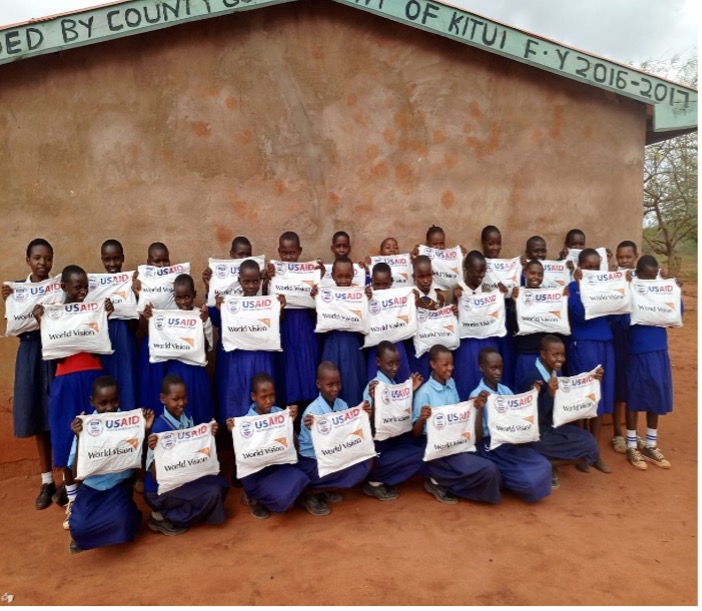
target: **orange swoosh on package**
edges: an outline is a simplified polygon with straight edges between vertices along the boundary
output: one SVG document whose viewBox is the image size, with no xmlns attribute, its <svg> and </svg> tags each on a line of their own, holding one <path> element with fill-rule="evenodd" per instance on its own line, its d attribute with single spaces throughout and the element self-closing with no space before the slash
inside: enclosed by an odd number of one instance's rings
<svg viewBox="0 0 702 611">
<path fill-rule="evenodd" d="M 452 325 L 444 325 L 444 328 L 450 331 L 450 332 L 454 332 L 454 326 Z"/>
<path fill-rule="evenodd" d="M 454 267 L 450 268 L 450 270 L 457 274 L 458 274 L 458 270 L 459 271 L 457 267 Z"/>
<path fill-rule="evenodd" d="M 114 294 L 120 297 L 124 300 L 126 300 L 126 293 L 123 291 L 115 291 Z"/>
<path fill-rule="evenodd" d="M 403 410 L 405 411 L 404 412 L 408 414 L 412 413 L 411 412 L 411 408 L 407 408 Z"/>
<path fill-rule="evenodd" d="M 134 438 L 130 439 L 125 440 L 125 442 L 132 446 L 135 450 L 137 448 L 138 444 L 138 439 Z"/>
<path fill-rule="evenodd" d="M 196 341 L 192 338 L 182 337 L 179 339 L 181 339 L 192 347 L 194 348 L 195 342 Z"/>
<path fill-rule="evenodd" d="M 313 287 L 315 284 L 316 283 L 312 280 L 303 280 L 303 283 L 309 285 L 307 286 Z"/>
<path fill-rule="evenodd" d="M 533 416 L 528 416 L 521 418 L 524 420 L 532 424 L 534 423 L 534 416 L 532 415 Z"/>
<path fill-rule="evenodd" d="M 590 399 L 593 403 L 596 403 L 596 396 L 594 393 L 590 393 L 592 394 L 586 395 L 586 398 Z"/>
<path fill-rule="evenodd" d="M 498 318 L 500 313 L 498 312 L 492 312 L 488 314 L 496 319 Z"/>
<path fill-rule="evenodd" d="M 92 329 L 97 333 L 99 333 L 99 325 L 96 323 L 82 323 L 84 324 Z"/>
<path fill-rule="evenodd" d="M 561 316 L 561 312 L 557 310 L 558 311 L 549 311 L 548 313 L 552 314 L 559 318 L 560 320 Z"/>
<path fill-rule="evenodd" d="M 357 430 L 352 432 L 353 435 L 356 435 L 362 438 L 364 438 L 364 434 L 362 429 L 357 429 Z"/>
<path fill-rule="evenodd" d="M 287 438 L 283 437 L 284 438 L 277 438 L 274 440 L 282 445 L 287 448 L 288 446 Z"/>
<path fill-rule="evenodd" d="M 397 316 L 397 318 L 402 321 L 406 324 L 408 324 L 409 318 L 409 317 L 405 315 L 404 315 Z"/>
<path fill-rule="evenodd" d="M 263 319 L 258 319 L 259 322 L 261 322 L 268 327 L 270 327 L 270 318 L 265 318 Z"/>
<path fill-rule="evenodd" d="M 625 293 L 625 289 L 621 288 L 614 288 L 613 290 L 616 292 L 620 293 L 623 296 Z"/>
<path fill-rule="evenodd" d="M 210 448 L 208 447 L 204 447 L 206 448 L 199 449 L 198 452 L 201 453 L 202 453 L 208 456 L 210 455 Z"/>
<path fill-rule="evenodd" d="M 468 440 L 472 439 L 471 438 L 471 433 L 469 432 L 465 432 L 461 434 L 464 437 Z"/>
<path fill-rule="evenodd" d="M 350 311 L 360 319 L 362 319 L 362 311 L 352 310 Z"/>
<path fill-rule="evenodd" d="M 409 278 L 409 274 L 404 272 L 399 272 L 398 274 L 406 280 L 410 279 Z"/>
<path fill-rule="evenodd" d="M 675 310 L 675 304 L 671 302 L 665 302 L 665 305 L 669 307 L 670 309 Z"/>
</svg>

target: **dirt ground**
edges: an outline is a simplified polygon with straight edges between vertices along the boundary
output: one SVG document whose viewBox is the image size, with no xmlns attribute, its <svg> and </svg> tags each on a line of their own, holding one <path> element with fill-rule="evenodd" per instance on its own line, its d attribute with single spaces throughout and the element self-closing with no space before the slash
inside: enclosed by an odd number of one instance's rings
<svg viewBox="0 0 702 611">
<path fill-rule="evenodd" d="M 0 593 L 14 594 L 14 605 L 611 605 L 697 605 L 697 285 L 686 285 L 684 298 L 686 309 L 685 328 L 669 331 L 675 393 L 675 411 L 661 421 L 660 446 L 673 465 L 669 471 L 650 466 L 647 472 L 638 472 L 610 447 L 611 426 L 603 427 L 601 447 L 614 472 L 582 474 L 570 466 L 561 471 L 561 487 L 547 499 L 532 506 L 506 493 L 500 505 L 490 506 L 463 501 L 451 507 L 440 504 L 424 491 L 419 480 L 403 484 L 398 501 L 382 503 L 352 489 L 328 517 L 313 517 L 300 508 L 264 521 L 254 520 L 240 501 L 241 490 L 233 488 L 227 501 L 229 519 L 222 527 L 197 527 L 173 539 L 144 529 L 134 543 L 69 555 L 69 534 L 61 529 L 62 511 L 55 506 L 37 513 L 33 507 L 39 479 L 22 476 L 0 481 Z M 147 515 L 142 498 L 137 501 Z"/>
</svg>

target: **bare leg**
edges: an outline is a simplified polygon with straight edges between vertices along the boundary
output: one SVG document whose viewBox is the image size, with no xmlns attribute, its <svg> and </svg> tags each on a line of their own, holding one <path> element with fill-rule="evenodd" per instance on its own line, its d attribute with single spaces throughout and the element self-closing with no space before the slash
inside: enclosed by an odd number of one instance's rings
<svg viewBox="0 0 702 611">
<path fill-rule="evenodd" d="M 658 425 L 659 415 L 655 413 L 651 412 L 647 412 L 647 427 L 653 429 L 658 429 Z"/>
<path fill-rule="evenodd" d="M 41 472 L 42 473 L 48 472 L 52 470 L 51 449 L 50 433 L 48 432 L 38 433 L 35 437 Z"/>
<path fill-rule="evenodd" d="M 614 404 L 613 419 L 613 436 L 625 437 L 625 430 L 622 429 L 622 423 L 624 416 L 626 406 L 626 402 L 617 402 Z"/>
<path fill-rule="evenodd" d="M 638 417 L 638 411 L 628 410 L 627 408 L 626 413 L 626 427 L 628 430 L 632 430 L 636 431 L 637 427 Z"/>
<path fill-rule="evenodd" d="M 75 482 L 72 469 L 65 467 L 62 470 L 63 474 L 64 482 L 67 486 L 70 485 L 74 484 Z"/>
</svg>

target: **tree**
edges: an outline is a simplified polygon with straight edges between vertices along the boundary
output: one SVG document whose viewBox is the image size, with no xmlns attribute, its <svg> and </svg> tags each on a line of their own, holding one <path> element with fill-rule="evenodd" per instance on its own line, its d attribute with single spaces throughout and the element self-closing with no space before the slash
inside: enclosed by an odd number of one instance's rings
<svg viewBox="0 0 702 611">
<path fill-rule="evenodd" d="M 667 257 L 668 274 L 675 277 L 680 271 L 681 257 L 677 254 L 677 248 L 684 242 L 690 240 L 697 241 L 698 174 L 697 131 L 647 146 L 645 151 L 644 172 L 644 240 L 655 253 Z M 685 61 L 677 56 L 668 61 L 642 63 L 642 69 L 669 77 L 689 85 L 697 87 L 697 56 Z"/>
</svg>

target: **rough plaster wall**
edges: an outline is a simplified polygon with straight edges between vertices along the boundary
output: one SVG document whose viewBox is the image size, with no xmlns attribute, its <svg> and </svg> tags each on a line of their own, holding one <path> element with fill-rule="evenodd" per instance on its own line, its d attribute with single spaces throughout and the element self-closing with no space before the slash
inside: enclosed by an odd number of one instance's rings
<svg viewBox="0 0 702 611">
<path fill-rule="evenodd" d="M 520 254 L 527 237 L 538 232 L 547 239 L 550 256 L 556 256 L 568 228 L 582 227 L 593 245 L 614 247 L 622 238 L 640 240 L 645 107 L 641 104 L 328 1 L 309 1 L 198 22 L 0 67 L 0 126 L 2 242 L 0 280 L 25 277 L 24 250 L 30 239 L 43 235 L 55 245 L 55 273 L 71 262 L 99 272 L 99 244 L 109 236 L 123 240 L 128 270 L 145 261 L 147 243 L 162 239 L 170 248 L 172 262 L 191 261 L 197 282 L 208 256 L 226 256 L 231 238 L 242 233 L 252 240 L 255 252 L 274 256 L 279 233 L 293 229 L 301 235 L 305 257 L 328 256 L 331 233 L 340 228 L 350 232 L 356 259 L 372 252 L 386 235 L 396 235 L 403 250 L 410 250 L 433 222 L 446 228 L 448 243 L 476 248 L 481 227 L 494 223 L 503 230 L 505 256 Z M 11 441 L 10 413 L 16 339 L 0 339 L 0 475 L 34 470 L 33 441 Z"/>
</svg>

